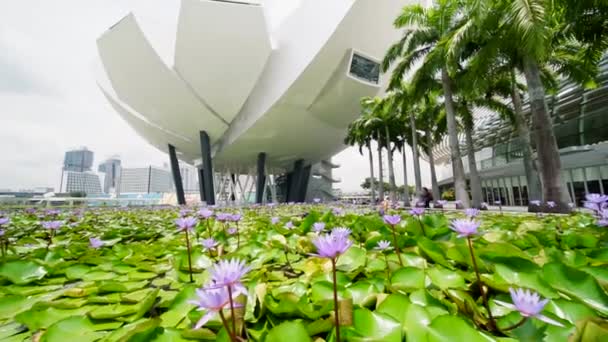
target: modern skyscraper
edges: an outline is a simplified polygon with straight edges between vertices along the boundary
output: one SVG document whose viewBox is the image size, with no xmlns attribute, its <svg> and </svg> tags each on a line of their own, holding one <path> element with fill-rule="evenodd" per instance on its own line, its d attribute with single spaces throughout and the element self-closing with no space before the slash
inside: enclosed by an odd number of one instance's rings
<svg viewBox="0 0 608 342">
<path fill-rule="evenodd" d="M 67 171 L 62 172 L 62 185 L 61 192 L 70 193 L 80 192 L 84 192 L 88 196 L 100 195 L 102 192 L 100 181 L 98 175 L 92 172 L 85 172 Z"/>
<path fill-rule="evenodd" d="M 91 171 L 93 163 L 94 157 L 94 153 L 85 147 L 81 147 L 80 149 L 70 150 L 65 153 L 63 168 L 64 171 L 73 171 L 80 172 Z"/>
<path fill-rule="evenodd" d="M 65 154 L 62 171 L 61 183 L 60 184 L 60 192 L 65 192 L 69 193 L 78 192 L 84 192 L 87 196 L 94 195 L 98 195 L 102 193 L 99 177 L 96 173 L 91 172 L 94 159 L 94 153 L 85 147 L 68 151 Z"/>
<path fill-rule="evenodd" d="M 170 172 L 161 168 L 150 166 L 149 167 L 139 168 L 123 168 L 121 169 L 119 190 L 121 194 L 136 193 L 159 193 L 172 192 L 172 180 Z"/>
<path fill-rule="evenodd" d="M 110 193 L 118 191 L 120 174 L 121 174 L 121 161 L 118 156 L 113 156 L 102 162 L 98 167 L 98 171 L 105 174 L 103 188 L 103 193 Z"/>
</svg>

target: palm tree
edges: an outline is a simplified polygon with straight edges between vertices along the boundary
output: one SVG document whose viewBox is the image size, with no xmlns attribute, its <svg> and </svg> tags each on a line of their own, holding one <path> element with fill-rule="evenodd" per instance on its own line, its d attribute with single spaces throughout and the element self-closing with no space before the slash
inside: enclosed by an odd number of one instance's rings
<svg viewBox="0 0 608 342">
<path fill-rule="evenodd" d="M 561 178 L 561 164 L 559 151 L 546 101 L 546 71 L 548 65 L 559 74 L 572 78 L 587 86 L 594 85 L 593 77 L 597 72 L 597 64 L 608 43 L 607 35 L 608 23 L 591 36 L 584 23 L 579 22 L 573 12 L 597 24 L 596 16 L 607 20 L 608 6 L 597 1 L 594 5 L 587 1 L 574 1 L 558 0 L 549 2 L 542 0 L 511 0 L 493 1 L 485 0 L 476 2 L 483 5 L 470 15 L 472 25 L 465 25 L 472 29 L 463 30 L 453 41 L 466 41 L 471 32 L 483 38 L 484 44 L 478 53 L 484 61 L 507 57 L 512 66 L 522 71 L 526 80 L 531 111 L 533 130 L 535 134 L 539 169 L 542 180 L 544 200 L 558 203 L 557 211 L 569 212 Z M 460 48 L 454 48 L 452 56 L 457 56 Z M 595 6 L 594 11 L 589 11 L 590 6 Z M 467 44 L 453 44 L 462 47 Z M 513 105 L 518 105 L 516 98 Z"/>
<path fill-rule="evenodd" d="M 371 195 L 371 199 L 370 203 L 374 204 L 375 198 L 374 170 L 373 161 L 373 153 L 371 147 L 372 136 L 370 131 L 366 130 L 366 120 L 368 120 L 364 112 L 364 114 L 348 125 L 347 134 L 345 140 L 345 144 L 351 146 L 358 145 L 359 153 L 363 155 L 363 147 L 365 146 L 367 149 L 369 157 L 370 177 L 372 181 L 370 185 Z"/>
<path fill-rule="evenodd" d="M 424 98 L 424 102 L 420 107 L 420 126 L 425 133 L 424 140 L 426 143 L 426 147 L 425 152 L 428 157 L 431 177 L 432 189 L 432 194 L 435 201 L 439 200 L 441 197 L 439 190 L 435 167 L 435 163 L 434 159 L 433 150 L 436 145 L 441 142 L 446 133 L 447 128 L 446 123 L 445 108 L 443 104 L 439 99 L 438 92 L 430 92 Z"/>
<path fill-rule="evenodd" d="M 419 5 L 406 6 L 395 22 L 396 27 L 405 30 L 402 38 L 390 47 L 382 63 L 382 68 L 386 72 L 395 61 L 399 60 L 393 73 L 389 87 L 394 89 L 399 87 L 405 74 L 412 69 L 415 62 L 421 61 L 421 65 L 415 73 L 412 79 L 412 84 L 415 94 L 421 95 L 427 92 L 428 79 L 440 75 L 443 92 L 454 181 L 456 196 L 465 206 L 469 207 L 469 197 L 466 188 L 466 181 L 460 151 L 456 118 L 456 110 L 454 102 L 453 80 L 448 71 L 446 46 L 439 43 L 450 35 L 462 13 L 460 1 L 438 0 L 432 8 L 425 8 Z"/>
</svg>

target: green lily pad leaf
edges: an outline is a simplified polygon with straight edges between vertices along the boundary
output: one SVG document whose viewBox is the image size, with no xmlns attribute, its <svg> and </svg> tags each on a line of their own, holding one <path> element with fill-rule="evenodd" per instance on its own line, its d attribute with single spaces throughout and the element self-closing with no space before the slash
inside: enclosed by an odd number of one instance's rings
<svg viewBox="0 0 608 342">
<path fill-rule="evenodd" d="M 31 261 L 20 261 L 14 261 L 3 263 L 0 267 L 0 277 L 6 278 L 14 284 L 23 285 L 42 279 L 47 273 L 46 268 Z"/>
<path fill-rule="evenodd" d="M 15 318 L 16 321 L 28 327 L 30 330 L 35 331 L 41 329 L 46 329 L 56 322 L 72 316 L 82 316 L 95 308 L 93 307 L 83 307 L 75 309 L 63 310 L 50 307 L 41 307 L 35 306 L 35 307 L 19 314 Z"/>
<path fill-rule="evenodd" d="M 396 290 L 401 291 L 407 292 L 411 292 L 415 290 L 421 289 L 425 287 L 425 274 L 424 270 L 412 267 L 404 267 L 394 272 L 391 278 L 391 287 Z"/>
<path fill-rule="evenodd" d="M 173 302 L 167 311 L 160 316 L 161 321 L 160 326 L 164 328 L 172 328 L 177 326 L 195 306 L 187 302 L 190 300 L 194 300 L 196 297 L 195 292 L 196 286 L 185 286 L 179 293 L 175 298 Z"/>
<path fill-rule="evenodd" d="M 427 337 L 429 342 L 450 342 L 455 341 L 482 342 L 495 341 L 493 338 L 480 332 L 469 323 L 457 316 L 446 315 L 437 317 L 433 320 L 428 328 L 428 332 Z"/>
<path fill-rule="evenodd" d="M 350 296 L 353 300 L 353 304 L 361 306 L 369 306 L 375 303 L 376 296 L 379 292 L 375 285 L 367 281 L 359 281 L 346 289 L 346 292 L 350 294 Z"/>
<path fill-rule="evenodd" d="M 400 323 L 405 324 L 406 316 L 411 302 L 408 297 L 402 294 L 398 293 L 394 293 L 385 298 L 379 305 L 376 310 L 376 312 L 386 314 L 390 316 Z"/>
<path fill-rule="evenodd" d="M 431 280 L 433 284 L 441 289 L 456 288 L 466 289 L 464 277 L 455 271 L 452 271 L 439 266 L 427 269 L 427 274 Z"/>
<path fill-rule="evenodd" d="M 325 281 L 318 281 L 313 283 L 311 291 L 311 300 L 314 302 L 320 302 L 333 300 L 333 283 Z M 344 296 L 344 290 L 338 287 L 338 296 L 343 299 Z"/>
<path fill-rule="evenodd" d="M 351 272 L 362 271 L 365 265 L 366 261 L 366 251 L 363 249 L 356 246 L 351 246 L 347 251 L 347 252 L 340 256 L 337 261 L 336 268 L 341 271 L 347 272 Z"/>
<path fill-rule="evenodd" d="M 140 333 L 152 330 L 159 326 L 160 322 L 159 318 L 154 319 L 142 319 L 133 323 L 124 326 L 114 331 L 105 337 L 102 341 L 129 341 L 130 338 Z"/>
<path fill-rule="evenodd" d="M 343 330 L 349 336 L 348 341 L 382 341 L 389 342 L 391 341 L 398 342 L 402 341 L 401 324 L 388 315 L 376 312 L 372 312 L 364 308 L 354 310 L 353 319 L 353 326 Z"/>
<path fill-rule="evenodd" d="M 417 240 L 417 244 L 421 252 L 436 263 L 450 269 L 454 268 L 448 262 L 445 257 L 444 248 L 440 244 L 429 239 L 425 237 L 422 237 Z"/>
<path fill-rule="evenodd" d="M 541 276 L 543 274 L 538 266 L 532 262 L 525 259 L 517 258 L 495 258 L 495 270 L 498 275 L 508 283 L 516 287 L 523 287 L 532 289 L 540 293 L 543 297 L 552 298 L 556 298 L 559 296 Z"/>
<path fill-rule="evenodd" d="M 308 342 L 312 341 L 311 337 L 309 336 L 305 326 L 301 322 L 297 321 L 288 321 L 282 323 L 270 330 L 267 336 L 265 341 L 270 342 L 280 342 L 284 341 L 297 342 Z"/>
<path fill-rule="evenodd" d="M 0 326 L 0 340 L 4 341 L 8 338 L 15 335 L 19 334 L 27 330 L 27 328 L 20 324 L 15 322 L 13 322 Z"/>
<path fill-rule="evenodd" d="M 608 315 L 608 296 L 593 277 L 585 272 L 569 267 L 559 263 L 551 263 L 544 266 L 543 271 L 544 276 L 547 281 L 553 288 L 577 299 L 598 311 L 604 315 Z"/>
<path fill-rule="evenodd" d="M 92 267 L 82 264 L 76 264 L 65 269 L 65 274 L 67 278 L 71 280 L 82 279 L 83 276 L 87 273 L 91 271 Z"/>
<path fill-rule="evenodd" d="M 35 299 L 23 297 L 15 295 L 17 296 L 10 296 L 0 297 L 0 319 L 5 319 L 14 317 L 15 315 L 28 309 L 35 303 Z"/>
<path fill-rule="evenodd" d="M 137 313 L 139 306 L 135 305 L 114 304 L 112 305 L 100 306 L 89 312 L 89 316 L 94 319 L 113 319 L 119 317 L 130 315 Z"/>
<path fill-rule="evenodd" d="M 51 326 L 42 337 L 41 342 L 54 342 L 77 341 L 82 342 L 95 341 L 103 337 L 107 333 L 96 331 L 93 324 L 86 316 L 72 316 L 55 323 Z"/>
<path fill-rule="evenodd" d="M 568 339 L 570 341 L 575 342 L 600 341 L 604 341 L 608 335 L 608 325 L 605 320 L 593 319 L 589 319 L 576 323 L 576 333 Z"/>
</svg>

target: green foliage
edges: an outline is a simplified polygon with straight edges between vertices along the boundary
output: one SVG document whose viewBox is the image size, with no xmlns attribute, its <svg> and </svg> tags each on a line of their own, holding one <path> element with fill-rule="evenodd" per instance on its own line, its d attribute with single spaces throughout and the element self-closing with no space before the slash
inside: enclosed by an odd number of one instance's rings
<svg viewBox="0 0 608 342">
<path fill-rule="evenodd" d="M 195 290 L 207 281 L 209 267 L 217 258 L 244 258 L 252 269 L 243 281 L 249 293 L 238 300 L 245 304 L 242 315 L 250 341 L 294 341 L 330 340 L 334 338 L 331 264 L 329 260 L 309 256 L 314 250 L 310 242 L 317 235 L 309 228 L 315 221 L 325 221 L 328 229 L 340 226 L 352 228 L 353 245 L 337 262 L 338 295 L 343 301 L 352 303 L 352 308 L 341 310 L 341 317 L 352 324 L 343 326 L 342 335 L 348 341 L 491 341 L 515 339 L 565 340 L 571 334 L 574 341 L 603 340 L 608 332 L 608 293 L 608 230 L 593 225 L 593 218 L 582 214 L 567 216 L 502 215 L 482 213 L 482 234 L 474 239 L 474 248 L 482 279 L 489 291 L 490 307 L 501 328 L 514 324 L 522 316 L 494 301 L 510 302 L 509 287 L 525 287 L 550 300 L 543 314 L 564 324 L 562 329 L 531 318 L 519 328 L 501 333 L 487 329 L 487 312 L 482 303 L 466 240 L 460 239 L 448 228 L 451 219 L 464 217 L 463 213 L 428 213 L 419 221 L 402 212 L 403 223 L 396 227 L 403 267 L 393 249 L 384 255 L 374 249 L 379 240 L 392 240 L 392 232 L 375 212 L 363 213 L 359 210 L 347 210 L 343 217 L 332 214 L 330 209 L 316 205 L 245 209 L 240 224 L 240 248 L 235 237 L 225 233 L 223 224 L 210 221 L 214 237 L 221 242 L 221 253 L 202 252 L 200 243 L 194 236 L 192 256 L 195 284 L 189 283 L 183 233 L 176 232 L 173 221 L 178 216 L 175 209 L 145 210 L 89 210 L 80 218 L 64 212 L 60 218 L 76 224 L 59 230 L 48 250 L 46 235 L 33 215 L 21 212 L 11 213 L 11 226 L 6 230 L 12 244 L 0 267 L 0 341 L 19 341 L 35 339 L 42 341 L 227 341 L 228 337 L 218 316 L 213 318 L 200 330 L 191 329 L 204 313 L 188 301 L 195 298 Z M 273 215 L 294 223 L 293 231 L 267 223 Z M 99 249 L 90 249 L 88 239 L 94 236 L 102 238 L 107 244 Z M 206 224 L 199 224 L 196 233 L 206 238 Z M 421 236 L 419 224 L 424 224 L 427 236 Z M 555 230 L 557 220 L 562 230 Z"/>
</svg>

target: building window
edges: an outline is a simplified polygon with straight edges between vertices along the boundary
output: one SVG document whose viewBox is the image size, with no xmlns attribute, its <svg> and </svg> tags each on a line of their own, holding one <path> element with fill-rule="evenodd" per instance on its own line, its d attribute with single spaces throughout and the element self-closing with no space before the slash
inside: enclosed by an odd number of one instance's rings
<svg viewBox="0 0 608 342">
<path fill-rule="evenodd" d="M 372 60 L 362 56 L 355 53 L 354 52 L 351 62 L 349 74 L 353 76 L 371 83 L 377 84 L 379 83 L 380 69 L 380 64 Z"/>
</svg>

